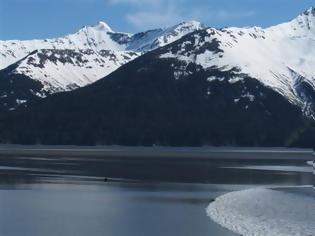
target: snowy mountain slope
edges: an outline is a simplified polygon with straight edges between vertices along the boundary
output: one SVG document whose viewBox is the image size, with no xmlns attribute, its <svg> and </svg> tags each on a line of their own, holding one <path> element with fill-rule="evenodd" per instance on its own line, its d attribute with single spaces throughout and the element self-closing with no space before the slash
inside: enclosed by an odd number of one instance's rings
<svg viewBox="0 0 315 236">
<path fill-rule="evenodd" d="M 95 51 L 91 49 L 81 50 L 69 50 L 47 49 L 43 50 L 38 50 L 29 55 L 17 64 L 17 67 L 11 72 L 14 74 L 22 74 L 42 83 L 44 86 L 43 91 L 50 93 L 65 91 L 67 91 L 90 84 L 107 75 L 129 61 L 134 59 L 140 55 L 137 53 L 125 51 L 118 52 L 106 50 Z"/>
<path fill-rule="evenodd" d="M 228 28 L 218 29 L 210 28 L 187 36 L 181 44 L 171 44 L 162 50 L 167 51 L 160 56 L 160 58 L 175 58 L 180 60 L 186 64 L 193 63 L 201 66 L 205 69 L 218 68 L 224 72 L 233 68 L 238 68 L 240 73 L 246 74 L 261 81 L 264 85 L 268 86 L 287 98 L 291 102 L 305 107 L 309 103 L 309 99 L 306 101 L 299 90 L 299 86 L 295 86 L 298 78 L 303 81 L 304 85 L 314 90 L 315 88 L 315 67 L 313 66 L 315 62 L 315 8 L 311 8 L 296 18 L 289 22 L 265 29 L 256 27 L 248 28 Z M 176 75 L 185 75 L 185 67 L 177 69 Z"/>
</svg>

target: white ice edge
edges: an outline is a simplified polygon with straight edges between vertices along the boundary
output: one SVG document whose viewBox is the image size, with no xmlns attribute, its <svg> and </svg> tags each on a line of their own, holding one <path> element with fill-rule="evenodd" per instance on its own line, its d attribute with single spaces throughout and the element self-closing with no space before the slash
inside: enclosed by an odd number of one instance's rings
<svg viewBox="0 0 315 236">
<path fill-rule="evenodd" d="M 207 214 L 212 220 L 237 234 L 245 236 L 311 236 L 315 235 L 315 226 L 314 222 L 315 216 L 315 198 L 307 195 L 272 190 L 260 188 L 251 189 L 228 193 L 218 198 L 207 207 Z"/>
<path fill-rule="evenodd" d="M 314 166 L 314 162 L 312 161 L 307 161 L 307 164 L 311 166 Z"/>
<path fill-rule="evenodd" d="M 262 165 L 256 165 L 258 166 L 252 165 L 254 166 L 245 166 L 227 167 L 222 167 L 220 168 L 229 169 L 237 169 L 256 170 L 278 171 L 293 172 L 299 172 L 312 173 L 313 171 L 311 167 L 307 166 L 283 166 L 285 165 L 280 166 Z M 308 162 L 309 165 L 313 165 L 313 162 L 311 163 Z"/>
</svg>

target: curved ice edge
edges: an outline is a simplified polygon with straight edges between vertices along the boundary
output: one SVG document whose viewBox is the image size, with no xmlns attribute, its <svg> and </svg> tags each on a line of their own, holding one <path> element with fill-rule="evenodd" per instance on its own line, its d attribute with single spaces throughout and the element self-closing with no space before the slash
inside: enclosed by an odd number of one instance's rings
<svg viewBox="0 0 315 236">
<path fill-rule="evenodd" d="M 210 218 L 217 223 L 237 234 L 245 236 L 309 236 L 315 235 L 315 226 L 314 222 L 315 214 L 315 197 L 309 196 L 261 188 L 251 189 L 228 193 L 219 197 L 207 207 L 207 213 Z"/>
</svg>

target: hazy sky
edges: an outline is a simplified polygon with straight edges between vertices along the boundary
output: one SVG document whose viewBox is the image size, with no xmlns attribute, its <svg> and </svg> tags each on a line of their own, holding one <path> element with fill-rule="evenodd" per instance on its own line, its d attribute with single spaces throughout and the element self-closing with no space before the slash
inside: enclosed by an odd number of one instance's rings
<svg viewBox="0 0 315 236">
<path fill-rule="evenodd" d="M 216 27 L 233 26 L 250 26 L 255 25 L 264 27 L 287 21 L 295 17 L 300 13 L 315 4 L 314 0 L 0 0 L 0 39 L 21 39 L 44 38 L 60 36 L 74 32 L 85 25 L 93 25 L 100 21 L 106 21 L 115 31 L 132 32 L 136 32 L 152 28 L 169 26 L 187 20 L 197 20 L 202 22 L 208 26 Z"/>
</svg>

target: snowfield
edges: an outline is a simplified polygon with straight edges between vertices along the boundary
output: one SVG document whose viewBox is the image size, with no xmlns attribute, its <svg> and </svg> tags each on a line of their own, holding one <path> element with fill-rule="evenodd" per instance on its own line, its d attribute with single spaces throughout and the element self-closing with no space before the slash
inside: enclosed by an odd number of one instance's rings
<svg viewBox="0 0 315 236">
<path fill-rule="evenodd" d="M 229 193 L 218 198 L 207 207 L 207 214 L 212 220 L 226 228 L 238 234 L 245 236 L 315 236 L 315 226 L 314 222 L 315 216 L 315 197 L 301 194 L 291 193 L 273 190 L 257 188 Z"/>
</svg>

